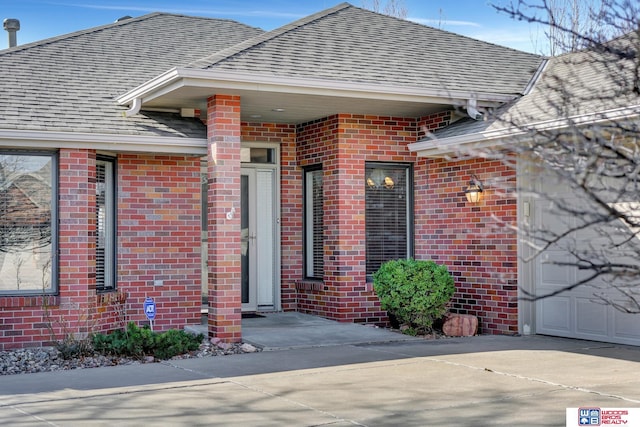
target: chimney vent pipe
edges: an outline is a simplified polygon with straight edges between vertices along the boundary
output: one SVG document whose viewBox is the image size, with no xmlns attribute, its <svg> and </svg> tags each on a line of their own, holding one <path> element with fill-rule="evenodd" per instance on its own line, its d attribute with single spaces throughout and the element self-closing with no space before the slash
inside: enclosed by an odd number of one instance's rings
<svg viewBox="0 0 640 427">
<path fill-rule="evenodd" d="M 8 32 L 9 48 L 17 46 L 17 39 L 16 34 L 20 29 L 20 21 L 17 19 L 8 18 L 3 21 L 3 25 L 4 29 Z"/>
</svg>

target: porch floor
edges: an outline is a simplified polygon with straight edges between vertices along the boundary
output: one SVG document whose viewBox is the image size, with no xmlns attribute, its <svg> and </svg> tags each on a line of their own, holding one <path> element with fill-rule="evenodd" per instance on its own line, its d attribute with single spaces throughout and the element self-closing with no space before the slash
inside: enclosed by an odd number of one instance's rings
<svg viewBox="0 0 640 427">
<path fill-rule="evenodd" d="M 264 317 L 242 318 L 242 341 L 261 348 L 265 351 L 276 350 L 374 343 L 410 341 L 420 339 L 381 328 L 359 324 L 338 322 L 320 317 L 296 312 L 282 312 L 278 313 L 259 313 Z M 207 334 L 206 315 L 203 315 L 203 325 L 189 325 L 184 329 L 191 332 Z"/>
</svg>

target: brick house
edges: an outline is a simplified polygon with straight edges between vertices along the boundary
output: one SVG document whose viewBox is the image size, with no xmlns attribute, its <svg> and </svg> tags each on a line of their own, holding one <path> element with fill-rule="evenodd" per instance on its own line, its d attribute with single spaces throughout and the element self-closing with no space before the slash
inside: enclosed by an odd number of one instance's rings
<svg viewBox="0 0 640 427">
<path fill-rule="evenodd" d="M 0 349 L 40 345 L 61 334 L 115 329 L 126 319 L 144 323 L 143 301 L 151 296 L 157 304 L 156 330 L 200 323 L 203 300 L 207 307 L 209 335 L 232 341 L 240 341 L 242 312 L 298 311 L 346 322 L 386 323 L 369 279 L 382 261 L 402 257 L 429 258 L 449 266 L 458 286 L 451 310 L 479 316 L 481 333 L 508 334 L 536 331 L 531 305 L 517 301 L 522 279 L 517 234 L 495 224 L 518 221 L 517 170 L 498 160 L 475 157 L 451 157 L 452 150 L 429 144 L 428 134 L 442 132 L 444 142 L 475 132 L 479 111 L 503 108 L 529 95 L 546 63 L 545 58 L 378 14 L 344 3 L 269 32 L 231 21 L 156 13 L 0 51 L 0 165 L 16 176 L 43 175 L 46 185 L 38 188 L 38 201 L 49 200 L 49 240 L 45 246 L 35 238 L 6 253 L 0 272 Z M 472 176 L 486 182 L 498 176 L 503 184 L 500 193 L 487 186 L 482 202 L 468 203 L 463 192 Z M 11 233 L 13 225 L 2 219 L 2 233 Z M 25 258 L 18 268 L 6 259 Z M 4 175 L 0 189 L 11 185 Z"/>
</svg>

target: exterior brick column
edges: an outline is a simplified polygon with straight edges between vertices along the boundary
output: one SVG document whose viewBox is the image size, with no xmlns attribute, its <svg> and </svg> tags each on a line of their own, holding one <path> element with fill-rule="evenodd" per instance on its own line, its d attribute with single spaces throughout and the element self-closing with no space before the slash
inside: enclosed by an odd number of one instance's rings
<svg viewBox="0 0 640 427">
<path fill-rule="evenodd" d="M 241 341 L 241 249 L 240 218 L 241 174 L 240 145 L 241 141 L 240 96 L 216 95 L 208 99 L 207 119 L 208 133 L 208 225 L 208 268 L 209 300 L 208 333 L 210 338 L 215 337 L 231 342 Z"/>
<path fill-rule="evenodd" d="M 78 336 L 89 333 L 88 326 L 90 318 L 95 315 L 89 305 L 89 297 L 95 294 L 96 280 L 95 235 L 96 231 L 95 150 L 63 150 L 60 151 L 59 166 L 59 283 L 60 305 L 54 314 L 54 319 L 44 319 L 51 322 L 54 329 L 58 329 L 57 317 L 67 330 L 59 330 L 60 335 L 56 338 L 61 339 L 64 333 L 72 333 Z"/>
</svg>

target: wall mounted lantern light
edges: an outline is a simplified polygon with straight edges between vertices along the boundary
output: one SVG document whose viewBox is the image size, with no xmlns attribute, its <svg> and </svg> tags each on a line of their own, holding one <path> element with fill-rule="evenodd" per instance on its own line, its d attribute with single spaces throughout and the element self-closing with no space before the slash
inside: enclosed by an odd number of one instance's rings
<svg viewBox="0 0 640 427">
<path fill-rule="evenodd" d="M 483 193 L 484 188 L 482 183 L 477 176 L 473 175 L 472 174 L 469 184 L 464 191 L 468 202 L 471 203 L 477 203 L 481 200 Z"/>
<path fill-rule="evenodd" d="M 371 174 L 367 177 L 366 181 L 367 185 L 371 188 L 378 188 L 382 186 L 388 189 L 393 189 L 395 182 L 391 177 L 387 175 L 385 170 L 376 168 L 372 170 Z"/>
</svg>

